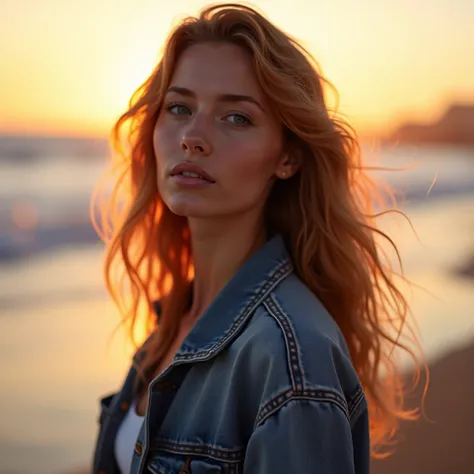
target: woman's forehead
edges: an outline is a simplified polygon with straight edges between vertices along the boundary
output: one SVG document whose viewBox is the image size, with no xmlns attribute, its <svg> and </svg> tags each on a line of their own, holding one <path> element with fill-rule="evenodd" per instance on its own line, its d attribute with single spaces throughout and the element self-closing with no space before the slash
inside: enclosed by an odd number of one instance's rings
<svg viewBox="0 0 474 474">
<path fill-rule="evenodd" d="M 198 95 L 199 93 L 220 95 L 226 94 L 252 95 L 257 99 L 264 100 L 264 94 L 257 79 L 250 54 L 241 47 L 227 43 L 219 44 L 202 43 L 188 47 L 179 57 L 170 85 L 174 85 L 192 90 Z"/>
</svg>

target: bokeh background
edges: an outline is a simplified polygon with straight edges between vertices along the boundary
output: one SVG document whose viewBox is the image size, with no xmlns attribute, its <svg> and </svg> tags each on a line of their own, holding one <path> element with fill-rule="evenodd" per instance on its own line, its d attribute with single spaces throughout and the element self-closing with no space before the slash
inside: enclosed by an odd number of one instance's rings
<svg viewBox="0 0 474 474">
<path fill-rule="evenodd" d="M 186 14 L 195 14 L 205 2 L 190 0 L 1 0 L 0 5 L 0 384 L 0 474 L 60 474 L 88 468 L 96 433 L 99 395 L 117 389 L 128 367 L 132 348 L 121 331 L 106 345 L 119 319 L 104 290 L 101 265 L 103 248 L 89 221 L 90 192 L 110 157 L 107 138 L 112 123 L 125 108 L 130 95 L 151 72 L 170 27 Z M 474 28 L 474 2 L 467 0 L 389 0 L 369 1 L 262 0 L 253 2 L 277 24 L 301 40 L 317 58 L 324 74 L 340 93 L 339 109 L 360 134 L 365 162 L 407 170 L 377 173 L 395 188 L 400 199 L 399 207 L 409 216 L 417 233 L 400 217 L 387 217 L 382 224 L 399 244 L 407 276 L 420 287 L 407 292 L 424 349 L 432 369 L 432 381 L 426 402 L 427 419 L 404 427 L 396 456 L 374 465 L 374 473 L 474 473 L 474 381 Z"/>
</svg>

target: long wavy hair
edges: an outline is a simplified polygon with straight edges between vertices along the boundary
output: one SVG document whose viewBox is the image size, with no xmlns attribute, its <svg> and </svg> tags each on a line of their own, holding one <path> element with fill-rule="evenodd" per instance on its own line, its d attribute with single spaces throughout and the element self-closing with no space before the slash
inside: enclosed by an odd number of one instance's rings
<svg viewBox="0 0 474 474">
<path fill-rule="evenodd" d="M 265 220 L 269 232 L 282 234 L 298 276 L 317 295 L 339 326 L 346 340 L 352 361 L 368 399 L 372 455 L 382 457 L 381 446 L 387 447 L 396 432 L 400 419 L 415 419 L 417 414 L 404 408 L 405 385 L 393 355 L 394 349 L 401 349 L 413 357 L 419 375 L 420 367 L 413 336 L 407 341 L 401 338 L 402 327 L 406 326 L 409 307 L 397 281 L 405 281 L 403 274 L 396 273 L 382 245 L 385 240 L 399 257 L 396 245 L 376 224 L 376 219 L 384 212 L 375 212 L 386 196 L 370 177 L 368 169 L 363 166 L 356 131 L 336 112 L 328 107 L 328 90 L 337 93 L 331 83 L 323 77 L 319 65 L 303 46 L 275 26 L 255 9 L 238 4 L 223 4 L 205 7 L 197 17 L 188 17 L 175 27 L 167 39 L 161 58 L 149 77 L 131 96 L 128 110 L 119 117 L 112 130 L 111 141 L 114 152 L 114 183 L 111 191 L 99 182 L 92 199 L 92 209 L 99 209 L 100 216 L 91 215 L 94 225 L 106 244 L 105 275 L 107 288 L 129 327 L 132 339 L 141 317 L 148 336 L 146 355 L 140 365 L 143 388 L 150 381 L 153 371 L 170 348 L 190 299 L 193 264 L 187 220 L 172 213 L 164 204 L 157 188 L 156 167 L 152 136 L 173 71 L 183 51 L 191 45 L 203 42 L 229 43 L 240 46 L 251 56 L 256 77 L 272 104 L 285 132 L 286 145 L 301 158 L 301 170 L 289 180 L 278 180 L 272 189 L 265 209 Z M 161 301 L 161 317 L 158 324 L 154 311 L 153 300 Z"/>
</svg>

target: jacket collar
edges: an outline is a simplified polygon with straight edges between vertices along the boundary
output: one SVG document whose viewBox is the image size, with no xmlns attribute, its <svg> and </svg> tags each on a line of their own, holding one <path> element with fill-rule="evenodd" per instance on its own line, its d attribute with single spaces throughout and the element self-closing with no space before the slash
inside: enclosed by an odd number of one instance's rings
<svg viewBox="0 0 474 474">
<path fill-rule="evenodd" d="M 240 332 L 255 309 L 277 284 L 294 270 L 281 235 L 277 234 L 269 240 L 245 262 L 239 270 L 218 295 L 191 330 L 175 357 L 174 362 L 190 360 L 206 360 L 213 357 L 231 342 Z"/>
</svg>

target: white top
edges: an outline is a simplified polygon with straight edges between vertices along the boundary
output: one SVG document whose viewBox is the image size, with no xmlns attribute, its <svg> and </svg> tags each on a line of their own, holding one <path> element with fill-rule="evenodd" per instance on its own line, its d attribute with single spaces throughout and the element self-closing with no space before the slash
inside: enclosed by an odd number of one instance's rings
<svg viewBox="0 0 474 474">
<path fill-rule="evenodd" d="M 125 416 L 118 430 L 115 441 L 115 455 L 121 474 L 130 474 L 132 459 L 138 435 L 144 420 L 144 416 L 139 416 L 136 411 L 136 402 L 134 401 Z"/>
</svg>

